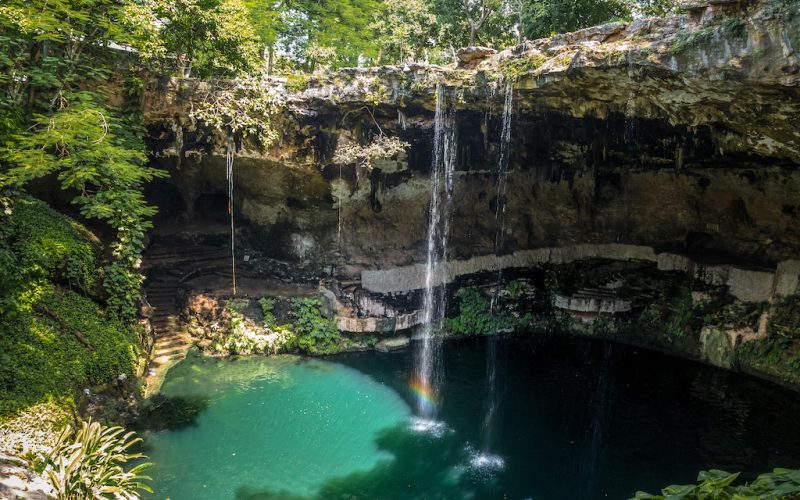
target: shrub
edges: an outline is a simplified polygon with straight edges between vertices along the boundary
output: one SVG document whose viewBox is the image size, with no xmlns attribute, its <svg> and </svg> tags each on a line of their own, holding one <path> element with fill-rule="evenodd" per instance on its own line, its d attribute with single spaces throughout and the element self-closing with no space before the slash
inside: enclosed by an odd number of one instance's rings
<svg viewBox="0 0 800 500">
<path fill-rule="evenodd" d="M 632 500 L 664 500 L 669 499 L 682 500 L 748 499 L 763 499 L 796 498 L 800 495 L 800 470 L 794 470 L 775 468 L 773 472 L 759 475 L 757 479 L 751 483 L 737 486 L 733 485 L 740 473 L 731 473 L 721 470 L 700 471 L 697 479 L 700 484 L 684 485 L 674 485 L 664 488 L 660 494 L 654 495 L 639 491 Z"/>
<path fill-rule="evenodd" d="M 445 322 L 446 329 L 454 334 L 461 335 L 477 335 L 491 332 L 493 327 L 493 320 L 490 309 L 490 301 L 485 297 L 474 287 L 468 287 L 460 290 L 456 293 L 456 297 L 459 303 L 459 315 L 453 318 L 448 318 Z"/>
<path fill-rule="evenodd" d="M 90 498 L 105 498 L 134 499 L 139 498 L 138 490 L 153 491 L 143 482 L 151 478 L 142 474 L 152 464 L 148 463 L 140 463 L 126 471 L 124 467 L 129 462 L 146 458 L 141 454 L 130 452 L 130 448 L 141 441 L 133 432 L 124 433 L 123 427 L 107 427 L 95 422 L 88 421 L 82 423 L 80 428 L 76 430 L 68 426 L 62 433 L 51 451 L 39 455 L 35 461 L 38 471 L 43 473 L 53 488 L 57 499 L 70 500 L 80 500 Z"/>
<path fill-rule="evenodd" d="M 264 319 L 263 323 L 265 327 L 271 329 L 276 326 L 276 319 L 273 312 L 276 301 L 277 300 L 270 298 L 263 297 L 258 301 L 261 308 Z"/>
<path fill-rule="evenodd" d="M 99 263 L 99 245 L 90 233 L 78 223 L 56 212 L 40 201 L 29 198 L 19 198 L 8 215 L 0 215 L 0 274 L 6 287 L 0 292 L 1 312 L 7 312 L 19 303 L 20 296 L 24 297 L 34 283 L 40 288 L 45 286 L 44 280 L 62 282 L 90 294 L 96 288 Z"/>
<path fill-rule="evenodd" d="M 46 290 L 41 298 L 37 298 L 33 311 L 21 311 L 12 319 L 0 317 L 0 328 L 4 329 L 0 341 L 0 410 L 0 420 L 32 404 L 52 398 L 71 397 L 78 388 L 109 382 L 121 373 L 132 375 L 140 354 L 138 340 L 133 332 L 116 319 L 108 318 L 94 302 L 71 290 Z"/>
<path fill-rule="evenodd" d="M 121 373 L 132 375 L 140 354 L 139 341 L 133 329 L 106 312 L 86 295 L 99 286 L 99 248 L 91 234 L 77 222 L 54 211 L 39 201 L 24 197 L 16 200 L 12 209 L 5 215 L 0 215 L 0 352 L 0 423 L 31 405 L 50 401 L 71 406 L 74 392 L 89 385 L 107 383 Z"/>
<path fill-rule="evenodd" d="M 459 290 L 456 294 L 459 305 L 459 313 L 456 317 L 445 319 L 445 327 L 451 333 L 459 335 L 477 335 L 495 333 L 499 331 L 506 331 L 521 328 L 529 328 L 534 322 L 532 315 L 523 315 L 520 319 L 507 312 L 492 311 L 490 300 L 486 297 L 475 287 L 468 287 Z"/>
<path fill-rule="evenodd" d="M 323 318 L 320 313 L 320 303 L 318 299 L 314 298 L 295 299 L 291 300 L 292 327 L 297 337 L 297 345 L 302 351 L 313 354 L 332 354 L 339 351 L 341 337 L 334 320 Z"/>
</svg>

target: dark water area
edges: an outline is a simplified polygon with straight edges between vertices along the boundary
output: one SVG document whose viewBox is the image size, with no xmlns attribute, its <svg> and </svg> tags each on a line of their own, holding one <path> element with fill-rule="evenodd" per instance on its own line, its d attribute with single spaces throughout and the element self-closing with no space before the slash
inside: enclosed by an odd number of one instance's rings
<svg viewBox="0 0 800 500">
<path fill-rule="evenodd" d="M 192 426 L 146 433 L 146 444 L 154 462 L 156 498 L 298 499 L 303 498 L 496 498 L 573 499 L 630 498 L 638 489 L 656 493 L 663 485 L 693 482 L 699 470 L 715 468 L 741 472 L 749 479 L 776 466 L 800 468 L 800 395 L 759 379 L 628 346 L 571 337 L 520 336 L 496 340 L 495 412 L 489 442 L 484 425 L 489 385 L 485 383 L 488 339 L 475 337 L 446 343 L 443 350 L 444 374 L 436 422 L 420 430 L 412 415 L 416 396 L 409 386 L 412 352 L 343 354 L 310 363 L 290 357 L 277 364 L 269 358 L 248 358 L 256 366 L 271 364 L 269 370 L 238 370 L 234 390 L 214 385 L 237 361 L 187 361 L 170 372 L 164 391 L 169 395 L 207 394 L 208 402 Z M 211 453 L 229 454 L 228 447 L 248 466 L 218 473 L 207 458 Z M 291 455 L 296 467 L 274 459 Z M 224 486 L 208 496 L 208 482 Z M 262 446 L 248 446 L 272 431 Z M 249 371 L 262 374 L 243 383 Z M 307 411 L 322 404 L 325 411 Z M 319 439 L 306 442 L 307 434 Z M 282 410 L 267 410 L 278 404 Z"/>
</svg>

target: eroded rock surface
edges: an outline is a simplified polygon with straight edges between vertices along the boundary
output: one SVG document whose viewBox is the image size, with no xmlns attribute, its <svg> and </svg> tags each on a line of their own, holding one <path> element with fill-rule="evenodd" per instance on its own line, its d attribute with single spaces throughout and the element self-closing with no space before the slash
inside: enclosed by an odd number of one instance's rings
<svg viewBox="0 0 800 500">
<path fill-rule="evenodd" d="M 499 152 L 500 108 L 506 81 L 513 81 L 514 113 L 503 253 L 549 246 L 620 242 L 699 256 L 719 262 L 733 261 L 770 267 L 800 254 L 800 92 L 800 72 L 794 47 L 800 45 L 800 16 L 789 2 L 704 3 L 682 16 L 605 25 L 532 42 L 495 54 L 483 53 L 468 62 L 472 69 L 420 65 L 346 70 L 293 83 L 277 78 L 268 84 L 284 92 L 288 104 L 278 123 L 282 139 L 266 151 L 249 139 L 240 142 L 235 165 L 235 212 L 241 244 L 269 256 L 355 277 L 364 269 L 407 265 L 424 260 L 434 99 L 436 82 L 443 82 L 449 106 L 456 108 L 457 168 L 451 242 L 452 257 L 462 259 L 492 253 L 496 230 L 494 174 Z M 171 185 L 154 194 L 154 200 L 184 220 L 225 222 L 227 205 L 223 137 L 189 119 L 191 107 L 212 89 L 207 82 L 172 80 L 150 86 L 145 109 L 154 161 L 172 172 Z M 365 168 L 333 164 L 332 157 L 338 142 L 368 142 L 378 128 L 411 144 L 406 155 Z"/>
</svg>

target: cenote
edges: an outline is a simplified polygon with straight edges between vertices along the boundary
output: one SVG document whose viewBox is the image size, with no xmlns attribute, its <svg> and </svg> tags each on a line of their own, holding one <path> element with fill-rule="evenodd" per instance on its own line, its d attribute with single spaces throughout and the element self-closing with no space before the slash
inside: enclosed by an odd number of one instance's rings
<svg viewBox="0 0 800 500">
<path fill-rule="evenodd" d="M 484 422 L 488 397 L 485 377 L 488 337 L 447 342 L 443 349 L 444 375 L 435 425 L 420 425 L 414 416 L 416 394 L 408 387 L 411 353 L 351 353 L 315 359 L 289 356 L 218 359 L 191 357 L 170 370 L 162 392 L 168 397 L 203 401 L 193 419 L 171 429 L 144 432 L 145 450 L 154 463 L 154 498 L 188 499 L 415 498 L 512 498 L 557 499 L 628 498 L 638 490 L 657 490 L 665 484 L 693 481 L 699 469 L 712 468 L 742 471 L 748 479 L 770 467 L 800 462 L 800 431 L 791 416 L 800 412 L 800 395 L 755 378 L 624 345 L 580 338 L 522 335 L 496 340 L 497 413 L 489 437 Z"/>
<path fill-rule="evenodd" d="M 0 195 L 0 498 L 225 500 L 380 499 L 702 500 L 800 497 L 800 0 L 337 0 L 68 0 L 4 0 L 0 9 Z"/>
</svg>

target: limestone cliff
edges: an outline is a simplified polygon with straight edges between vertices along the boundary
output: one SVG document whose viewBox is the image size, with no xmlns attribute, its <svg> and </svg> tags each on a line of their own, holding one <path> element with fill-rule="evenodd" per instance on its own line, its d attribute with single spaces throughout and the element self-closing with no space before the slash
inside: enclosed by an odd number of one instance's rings
<svg viewBox="0 0 800 500">
<path fill-rule="evenodd" d="M 429 188 L 432 114 L 436 84 L 443 81 L 449 105 L 457 109 L 457 182 L 451 248 L 454 259 L 493 253 L 495 200 L 492 171 L 497 162 L 503 81 L 513 81 L 514 111 L 504 254 L 527 249 L 589 243 L 629 243 L 711 259 L 769 267 L 800 254 L 800 67 L 794 47 L 800 45 L 800 14 L 792 2 L 715 2 L 698 4 L 679 17 L 610 24 L 531 42 L 497 54 L 479 54 L 448 67 L 425 66 L 354 69 L 297 80 L 275 79 L 270 83 L 286 95 L 287 104 L 280 122 L 281 141 L 266 151 L 250 140 L 240 141 L 236 165 L 236 212 L 242 245 L 271 256 L 355 276 L 362 269 L 406 265 L 422 260 Z M 224 139 L 188 118 L 194 103 L 215 88 L 210 83 L 175 79 L 153 83 L 147 90 L 145 111 L 154 161 L 170 170 L 177 193 L 165 186 L 156 201 L 191 221 L 225 217 Z M 377 164 L 370 170 L 331 163 L 336 144 L 368 141 L 379 127 L 411 144 L 406 156 Z"/>
</svg>

